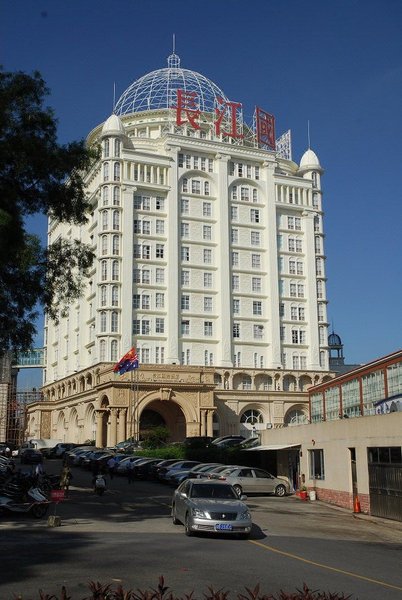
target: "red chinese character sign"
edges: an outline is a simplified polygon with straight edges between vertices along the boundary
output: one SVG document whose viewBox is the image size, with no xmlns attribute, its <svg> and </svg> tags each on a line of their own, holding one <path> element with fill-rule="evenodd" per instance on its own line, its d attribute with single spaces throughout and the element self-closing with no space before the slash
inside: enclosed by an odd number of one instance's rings
<svg viewBox="0 0 402 600">
<path fill-rule="evenodd" d="M 258 107 L 256 107 L 256 126 L 257 140 L 259 145 L 265 146 L 275 151 L 276 144 L 275 143 L 275 120 L 274 116 L 264 111 Z"/>
<path fill-rule="evenodd" d="M 215 130 L 215 134 L 218 136 L 222 135 L 234 138 L 241 138 L 245 137 L 239 131 L 239 122 L 242 123 L 241 112 L 242 103 L 232 102 L 219 98 L 218 99 L 220 107 L 215 109 L 215 120 L 214 124 Z M 199 119 L 201 114 L 197 100 L 197 93 L 178 89 L 177 92 L 177 105 L 172 108 L 176 108 L 176 125 L 180 126 L 187 123 L 194 129 L 200 129 Z"/>
</svg>

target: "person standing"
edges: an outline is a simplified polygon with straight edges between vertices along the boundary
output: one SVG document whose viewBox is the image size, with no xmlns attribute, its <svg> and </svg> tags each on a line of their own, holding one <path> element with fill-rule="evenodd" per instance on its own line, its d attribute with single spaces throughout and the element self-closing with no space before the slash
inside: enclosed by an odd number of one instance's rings
<svg viewBox="0 0 402 600">
<path fill-rule="evenodd" d="M 70 482 L 72 478 L 72 474 L 70 469 L 68 465 L 66 464 L 65 464 L 62 471 L 60 478 L 60 489 L 64 490 L 65 492 L 65 496 L 67 497 L 69 489 Z"/>
<path fill-rule="evenodd" d="M 114 456 L 110 456 L 112 457 L 107 461 L 108 472 L 111 480 L 113 479 L 114 473 L 114 469 L 116 464 L 116 460 Z"/>
<path fill-rule="evenodd" d="M 129 484 L 131 484 L 133 482 L 134 478 L 134 462 L 130 460 L 127 471 L 127 479 Z"/>
</svg>

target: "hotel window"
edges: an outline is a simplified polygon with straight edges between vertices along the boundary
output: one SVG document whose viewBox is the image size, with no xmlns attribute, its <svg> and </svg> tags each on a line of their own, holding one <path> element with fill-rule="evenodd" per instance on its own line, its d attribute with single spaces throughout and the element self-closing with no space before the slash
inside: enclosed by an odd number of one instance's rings
<svg viewBox="0 0 402 600">
<path fill-rule="evenodd" d="M 165 200 L 164 198 L 160 197 L 156 197 L 155 206 L 156 210 L 160 210 L 162 211 L 164 210 Z"/>
<path fill-rule="evenodd" d="M 106 342 L 105 340 L 101 340 L 100 343 L 100 360 L 102 361 L 106 361 Z"/>
<path fill-rule="evenodd" d="M 189 200 L 187 199 L 181 199 L 181 213 L 184 214 L 188 214 L 189 212 Z"/>
<path fill-rule="evenodd" d="M 252 291 L 255 292 L 261 292 L 261 278 L 253 277 L 252 280 Z"/>
<path fill-rule="evenodd" d="M 262 315 L 262 302 L 260 301 L 253 301 L 253 315 Z"/>
<path fill-rule="evenodd" d="M 112 280 L 115 281 L 119 279 L 119 263 L 117 260 L 113 260 L 115 261 L 112 261 Z"/>
<path fill-rule="evenodd" d="M 133 279 L 134 283 L 140 283 L 141 281 L 141 270 L 139 269 L 134 269 L 133 272 Z"/>
<path fill-rule="evenodd" d="M 213 334 L 212 329 L 213 325 L 212 322 L 208 321 L 204 321 L 204 336 L 210 337 Z"/>
<path fill-rule="evenodd" d="M 290 259 L 289 262 L 289 274 L 296 274 L 296 261 L 294 259 Z"/>
<path fill-rule="evenodd" d="M 280 303 L 279 308 L 279 316 L 283 318 L 285 315 L 285 305 L 284 303 Z"/>
<path fill-rule="evenodd" d="M 151 255 L 151 249 L 150 245 L 145 245 L 145 243 L 142 247 L 142 258 L 145 260 L 149 260 Z"/>
<path fill-rule="evenodd" d="M 155 347 L 155 363 L 158 364 L 164 364 L 164 347 Z"/>
<path fill-rule="evenodd" d="M 322 260 L 321 258 L 317 258 L 316 261 L 316 275 L 318 276 L 322 276 L 323 274 L 322 264 Z"/>
<path fill-rule="evenodd" d="M 280 339 L 281 341 L 285 341 L 286 330 L 284 326 L 280 326 Z"/>
<path fill-rule="evenodd" d="M 249 193 L 249 188 L 245 187 L 241 187 L 240 190 L 240 197 L 242 201 L 249 201 L 250 198 Z"/>
<path fill-rule="evenodd" d="M 317 311 L 318 313 L 318 320 L 320 321 L 324 321 L 324 305 L 320 303 L 318 303 Z"/>
<path fill-rule="evenodd" d="M 141 273 L 142 277 L 142 283 L 145 284 L 149 284 L 150 282 L 150 271 L 147 269 L 143 269 Z"/>
<path fill-rule="evenodd" d="M 288 216 L 287 218 L 288 224 L 288 228 L 289 230 L 293 230 L 295 229 L 294 222 L 294 217 L 292 216 Z"/>
<path fill-rule="evenodd" d="M 260 221 L 260 213 L 259 209 L 251 209 L 250 212 L 250 216 L 251 222 L 255 223 L 259 223 Z"/>
<path fill-rule="evenodd" d="M 183 158 L 184 158 L 182 153 L 179 153 L 178 156 L 178 165 L 179 167 L 183 167 L 184 165 Z"/>
<path fill-rule="evenodd" d="M 304 296 L 304 284 L 298 284 L 297 287 L 297 295 L 299 298 L 303 298 Z"/>
<path fill-rule="evenodd" d="M 143 294 L 142 297 L 142 309 L 145 310 L 149 310 L 150 308 L 150 296 L 147 294 Z"/>
<path fill-rule="evenodd" d="M 203 239 L 206 240 L 211 240 L 212 238 L 212 227 L 208 225 L 203 225 Z"/>
<path fill-rule="evenodd" d="M 141 298 L 140 294 L 134 294 L 133 297 L 133 308 L 135 309 L 139 309 L 140 307 L 140 298 Z"/>
<path fill-rule="evenodd" d="M 240 324 L 238 323 L 234 323 L 233 326 L 233 338 L 240 338 Z"/>
<path fill-rule="evenodd" d="M 120 219 L 120 215 L 119 211 L 115 210 L 114 212 L 113 210 L 113 219 L 112 217 L 113 229 L 115 230 L 119 230 Z"/>
<path fill-rule="evenodd" d="M 298 310 L 298 318 L 300 321 L 304 321 L 305 319 L 305 311 L 304 307 L 299 307 Z"/>
<path fill-rule="evenodd" d="M 164 318 L 156 318 L 155 323 L 155 332 L 158 333 L 163 334 L 164 332 Z"/>
<path fill-rule="evenodd" d="M 200 194 L 201 192 L 201 184 L 200 180 L 193 179 L 192 181 L 191 179 L 191 192 L 194 194 Z"/>
<path fill-rule="evenodd" d="M 182 320 L 181 323 L 181 334 L 186 336 L 190 334 L 190 321 L 188 320 Z"/>
<path fill-rule="evenodd" d="M 298 318 L 298 314 L 297 307 L 292 306 L 291 309 L 291 320 L 297 320 Z"/>
<path fill-rule="evenodd" d="M 204 312 L 211 312 L 212 310 L 212 297 L 204 297 Z"/>
<path fill-rule="evenodd" d="M 107 261 L 105 260 L 104 259 L 101 263 L 101 279 L 102 281 L 106 281 L 107 279 Z"/>
<path fill-rule="evenodd" d="M 206 217 L 211 217 L 212 213 L 212 206 L 210 202 L 203 202 L 203 216 Z"/>
<path fill-rule="evenodd" d="M 118 343 L 116 340 L 112 340 L 111 343 L 111 357 L 110 355 L 111 361 L 116 362 L 118 359 Z"/>
<path fill-rule="evenodd" d="M 120 148 L 121 146 L 120 141 L 119 139 L 115 139 L 114 146 L 114 153 L 116 157 L 119 157 L 120 155 Z"/>
<path fill-rule="evenodd" d="M 303 261 L 297 261 L 296 268 L 297 266 L 297 275 L 303 275 L 304 271 Z"/>
<path fill-rule="evenodd" d="M 255 179 L 258 180 L 259 180 L 260 176 L 260 170 L 259 166 L 255 166 Z"/>
<path fill-rule="evenodd" d="M 289 290 L 290 288 L 290 297 L 297 297 L 297 285 L 293 283 L 290 283 Z"/>
<path fill-rule="evenodd" d="M 104 163 L 103 168 L 103 181 L 108 181 L 109 179 L 109 163 Z"/>
<path fill-rule="evenodd" d="M 237 275 L 232 275 L 232 290 L 234 290 L 238 291 L 239 289 L 239 281 L 240 283 L 239 276 Z"/>
<path fill-rule="evenodd" d="M 102 333 L 106 332 L 106 312 L 104 311 L 103 310 L 100 314 L 100 329 Z"/>
<path fill-rule="evenodd" d="M 250 236 L 251 245 L 256 246 L 260 246 L 260 232 L 255 231 L 251 231 Z"/>
<path fill-rule="evenodd" d="M 164 245 L 162 244 L 156 244 L 155 254 L 156 258 L 164 259 Z"/>
<path fill-rule="evenodd" d="M 108 229 L 108 211 L 103 211 L 102 214 L 102 230 L 105 231 Z"/>
<path fill-rule="evenodd" d="M 184 310 L 189 310 L 190 308 L 190 296 L 188 295 L 182 295 L 181 298 L 181 309 Z"/>
<path fill-rule="evenodd" d="M 318 195 L 317 193 L 313 193 L 313 207 L 317 207 L 319 206 L 319 202 Z"/>
<path fill-rule="evenodd" d="M 212 273 L 204 273 L 203 276 L 204 288 L 211 288 L 212 286 Z"/>
<path fill-rule="evenodd" d="M 142 233 L 145 235 L 150 235 L 151 231 L 151 228 L 150 221 L 146 220 L 143 220 L 142 225 Z"/>
<path fill-rule="evenodd" d="M 106 185 L 102 190 L 102 200 L 103 206 L 107 206 L 109 202 L 109 189 Z"/>
<path fill-rule="evenodd" d="M 148 348 L 141 348 L 141 363 L 144 364 L 149 364 L 150 362 L 150 349 Z"/>
<path fill-rule="evenodd" d="M 189 238 L 189 223 L 181 223 L 180 229 L 181 231 L 181 237 L 187 239 L 185 238 Z"/>
<path fill-rule="evenodd" d="M 314 232 L 320 232 L 320 217 L 316 216 L 314 218 Z"/>
<path fill-rule="evenodd" d="M 239 264 L 239 252 L 232 252 L 232 266 L 238 266 Z"/>
<path fill-rule="evenodd" d="M 238 230 L 236 229 L 232 229 L 231 232 L 231 241 L 233 244 L 237 244 L 238 242 Z"/>
<path fill-rule="evenodd" d="M 243 176 L 243 165 L 242 163 L 238 163 L 237 167 L 238 169 L 238 176 L 241 177 Z"/>
<path fill-rule="evenodd" d="M 142 249 L 141 244 L 134 244 L 133 250 L 133 254 L 134 258 L 141 258 L 142 253 Z"/>
<path fill-rule="evenodd" d="M 323 299 L 323 282 L 320 280 L 318 280 L 317 283 L 317 298 Z"/>
<path fill-rule="evenodd" d="M 184 271 L 181 271 L 181 285 L 185 287 L 188 286 L 189 286 L 190 280 L 190 271 L 186 270 L 182 270 Z"/>
<path fill-rule="evenodd" d="M 232 198 L 233 200 L 237 200 L 237 187 L 235 186 L 233 186 L 232 191 Z"/>
<path fill-rule="evenodd" d="M 190 258 L 190 254 L 189 247 L 185 246 L 182 246 L 181 249 L 181 260 L 185 262 L 189 262 Z"/>
<path fill-rule="evenodd" d="M 155 302 L 156 308 L 164 308 L 164 294 L 162 293 L 156 293 L 155 298 Z"/>
<path fill-rule="evenodd" d="M 184 192 L 188 192 L 188 180 L 187 178 L 183 178 L 182 183 L 182 191 Z"/>
<path fill-rule="evenodd" d="M 105 139 L 104 142 L 104 158 L 108 158 L 109 157 L 110 149 L 110 143 L 109 139 Z"/>
<path fill-rule="evenodd" d="M 118 306 L 119 296 L 119 291 L 118 286 L 114 285 L 113 287 L 112 285 L 112 294 L 111 292 L 112 298 L 112 306 Z"/>
<path fill-rule="evenodd" d="M 288 241 L 288 250 L 291 252 L 295 252 L 295 239 L 293 238 L 289 238 Z"/>
<path fill-rule="evenodd" d="M 252 199 L 254 203 L 257 202 L 258 202 L 258 191 L 257 189 L 253 189 L 252 192 Z"/>
<path fill-rule="evenodd" d="M 203 260 L 204 264 L 211 264 L 212 262 L 212 250 L 210 249 L 204 249 L 203 252 Z"/>
<path fill-rule="evenodd" d="M 208 159 L 208 172 L 213 172 L 213 160 L 209 158 Z"/>
<path fill-rule="evenodd" d="M 115 255 L 119 255 L 119 244 L 120 240 L 118 235 L 113 235 L 112 240 L 112 254 Z"/>
<path fill-rule="evenodd" d="M 254 339 L 263 339 L 264 331 L 264 326 L 262 325 L 253 324 L 253 329 Z"/>
<path fill-rule="evenodd" d="M 164 269 L 160 268 L 157 268 L 155 271 L 155 277 L 156 283 L 160 283 L 158 284 L 164 283 L 165 280 L 164 275 Z"/>
<path fill-rule="evenodd" d="M 202 171 L 206 171 L 206 159 L 205 157 L 201 157 L 200 161 L 201 163 L 201 167 L 200 167 Z"/>
<path fill-rule="evenodd" d="M 150 333 L 150 321 L 148 320 L 141 320 L 141 334 L 144 335 L 149 335 Z"/>
<path fill-rule="evenodd" d="M 238 299 L 233 299 L 232 305 L 233 307 L 233 314 L 239 314 L 240 312 L 240 300 Z"/>
<path fill-rule="evenodd" d="M 150 209 L 150 197 L 146 196 L 143 196 L 142 199 L 142 209 L 145 210 L 149 211 Z"/>
<path fill-rule="evenodd" d="M 204 195 L 208 195 L 209 197 L 210 193 L 210 185 L 208 181 L 205 181 L 204 184 Z"/>
<path fill-rule="evenodd" d="M 107 300 L 107 289 L 105 285 L 101 286 L 101 307 L 106 306 Z"/>
<path fill-rule="evenodd" d="M 315 239 L 315 253 L 320 254 L 321 252 L 321 238 L 318 236 L 316 236 Z"/>
<path fill-rule="evenodd" d="M 296 239 L 296 252 L 301 253 L 303 251 L 302 248 L 302 240 L 300 239 Z"/>
<path fill-rule="evenodd" d="M 115 186 L 113 188 L 113 203 L 115 206 L 119 206 L 120 204 L 120 191 L 119 187 Z"/>
<path fill-rule="evenodd" d="M 111 316 L 111 332 L 115 333 L 118 332 L 118 314 L 116 311 L 112 311 Z"/>
<path fill-rule="evenodd" d="M 251 257 L 251 264 L 252 268 L 259 269 L 261 268 L 261 258 L 260 254 L 252 254 Z"/>
<path fill-rule="evenodd" d="M 114 181 L 120 181 L 120 174 L 121 168 L 120 163 L 116 162 L 115 164 L 114 162 Z"/>
<path fill-rule="evenodd" d="M 103 256 L 108 254 L 108 239 L 107 235 L 103 235 L 101 239 L 101 253 Z"/>
<path fill-rule="evenodd" d="M 231 220 L 234 221 L 238 221 L 238 207 L 236 206 L 232 206 L 231 209 Z"/>
<path fill-rule="evenodd" d="M 156 234 L 164 234 L 164 221 L 159 219 L 157 219 L 155 223 L 155 228 Z"/>
</svg>

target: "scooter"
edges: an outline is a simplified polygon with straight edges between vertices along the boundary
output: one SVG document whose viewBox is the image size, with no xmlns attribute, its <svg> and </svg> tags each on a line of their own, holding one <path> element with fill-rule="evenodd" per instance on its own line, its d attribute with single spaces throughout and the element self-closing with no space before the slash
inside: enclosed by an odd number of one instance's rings
<svg viewBox="0 0 402 600">
<path fill-rule="evenodd" d="M 0 512 L 7 512 L 28 513 L 37 518 L 41 518 L 45 516 L 49 507 L 49 502 L 45 495 L 37 488 L 32 487 L 29 488 L 24 497 L 12 497 L 4 495 L 0 495 Z"/>
<path fill-rule="evenodd" d="M 101 475 L 97 475 L 94 484 L 94 490 L 96 494 L 101 495 L 105 492 L 106 488 L 106 480 L 104 476 L 100 474 Z"/>
</svg>

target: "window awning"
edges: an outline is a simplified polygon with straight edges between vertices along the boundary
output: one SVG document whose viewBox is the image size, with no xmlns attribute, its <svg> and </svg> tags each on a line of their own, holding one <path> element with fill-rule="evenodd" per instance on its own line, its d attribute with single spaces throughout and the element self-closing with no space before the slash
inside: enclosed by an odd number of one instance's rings
<svg viewBox="0 0 402 600">
<path fill-rule="evenodd" d="M 277 444 L 267 445 L 257 446 L 250 448 L 245 449 L 245 451 L 254 451 L 275 450 L 281 450 L 290 448 L 299 447 L 301 446 L 301 443 L 297 443 L 293 444 Z"/>
</svg>

